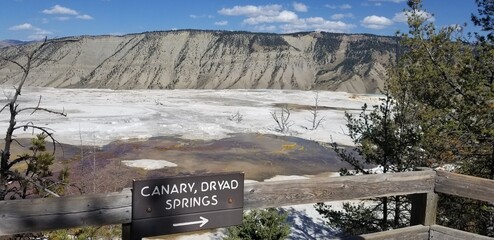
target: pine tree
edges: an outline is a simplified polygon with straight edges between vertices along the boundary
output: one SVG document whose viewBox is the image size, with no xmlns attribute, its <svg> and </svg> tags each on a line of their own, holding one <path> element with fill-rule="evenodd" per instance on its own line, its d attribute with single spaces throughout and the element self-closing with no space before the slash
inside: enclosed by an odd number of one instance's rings
<svg viewBox="0 0 494 240">
<path fill-rule="evenodd" d="M 404 50 L 398 65 L 391 73 L 391 87 L 393 95 L 396 99 L 406 99 L 414 104 L 423 134 L 421 146 L 428 160 L 437 166 L 447 163 L 453 164 L 456 172 L 487 178 L 494 179 L 494 52 L 492 38 L 492 3 L 485 1 L 477 1 L 480 15 L 472 18 L 475 24 L 483 26 L 483 30 L 488 30 L 487 38 L 480 33 L 475 34 L 476 38 L 472 39 L 462 32 L 462 26 L 453 26 L 437 29 L 432 22 L 428 22 L 422 13 L 425 12 L 419 0 L 407 1 L 410 8 L 407 12 L 410 31 L 406 34 L 402 34 L 402 46 Z M 438 221 L 442 225 L 490 236 L 494 236 L 494 209 L 492 204 L 466 199 L 460 199 L 447 196 L 441 196 Z"/>
<path fill-rule="evenodd" d="M 353 170 L 344 169 L 340 170 L 340 175 L 363 174 L 374 174 L 365 167 L 377 165 L 382 169 L 382 173 L 412 171 L 415 167 L 426 166 L 427 164 L 422 156 L 422 150 L 418 147 L 421 139 L 421 130 L 415 121 L 414 111 L 410 109 L 413 105 L 406 102 L 398 102 L 393 99 L 387 89 L 379 105 L 372 106 L 372 110 L 368 111 L 368 106 L 364 105 L 360 114 L 356 117 L 346 112 L 348 134 L 356 146 L 351 152 L 339 147 L 337 143 L 331 143 L 339 158 L 353 166 Z M 356 205 L 345 203 L 342 211 L 333 210 L 330 206 L 320 203 L 316 204 L 316 210 L 328 220 L 328 224 L 341 229 L 341 235 L 357 235 L 372 232 L 380 231 L 407 226 L 409 222 L 410 203 L 406 196 L 394 196 L 375 199 Z"/>
<path fill-rule="evenodd" d="M 480 15 L 472 17 L 473 22 L 488 33 L 475 33 L 475 40 L 462 33 L 462 26 L 458 25 L 438 29 L 428 20 L 420 0 L 408 0 L 409 9 L 404 13 L 408 16 L 409 32 L 401 35 L 401 48 L 399 61 L 389 72 L 389 91 L 385 98 L 394 99 L 396 106 L 388 108 L 386 102 L 368 114 L 364 110 L 358 119 L 347 116 L 349 132 L 356 146 L 357 157 L 335 147 L 338 154 L 342 159 L 350 163 L 360 172 L 367 173 L 361 162 L 383 165 L 383 173 L 392 168 L 396 171 L 406 170 L 402 164 L 412 166 L 440 166 L 447 163 L 452 164 L 459 173 L 494 179 L 494 51 L 492 38 L 493 14 L 493 5 L 491 1 L 477 0 Z M 445 196 L 441 196 L 438 223 L 454 228 L 494 236 L 494 206 L 488 203 Z M 327 215 L 333 220 L 333 224 L 358 216 L 373 225 L 372 229 L 362 229 L 362 231 L 376 230 L 386 230 L 385 220 L 388 214 L 386 207 L 377 208 L 380 214 L 366 212 L 365 205 L 351 208 L 346 207 L 347 213 L 331 214 Z M 376 215 L 382 216 L 379 227 L 373 219 Z M 403 124 L 404 128 L 396 128 L 399 124 L 392 125 L 396 121 Z M 385 200 L 381 200 L 377 206 L 385 206 Z M 394 219 L 401 219 L 396 214 Z M 353 223 L 346 220 L 347 225 Z M 386 113 L 390 108 L 391 114 Z"/>
<path fill-rule="evenodd" d="M 52 114 L 67 115 L 63 112 L 57 111 L 41 107 L 41 96 L 37 106 L 22 106 L 19 102 L 23 88 L 29 76 L 32 67 L 40 61 L 45 61 L 49 60 L 56 61 L 56 59 L 49 59 L 45 58 L 46 50 L 50 48 L 58 47 L 66 42 L 73 41 L 69 39 L 50 41 L 46 40 L 36 44 L 12 48 L 12 51 L 2 51 L 2 55 L 0 55 L 0 67 L 10 64 L 17 66 L 21 72 L 21 76 L 14 88 L 13 95 L 7 97 L 7 103 L 0 109 L 0 113 L 8 113 L 9 124 L 6 130 L 4 146 L 0 151 L 1 155 L 0 162 L 0 200 L 23 198 L 33 194 L 44 197 L 46 193 L 47 195 L 57 196 L 64 191 L 60 187 L 67 183 L 68 171 L 65 169 L 60 172 L 59 177 L 53 177 L 50 168 L 53 164 L 56 147 L 57 142 L 53 135 L 53 131 L 45 126 L 41 126 L 31 122 L 18 122 L 18 117 L 23 114 L 30 113 L 43 112 Z M 15 137 L 15 132 L 28 130 L 38 134 L 31 140 L 31 145 L 27 150 Z M 18 144 L 25 152 L 17 156 L 12 156 L 12 148 L 13 144 Z M 53 151 L 49 153 L 45 147 L 47 138 L 53 142 Z"/>
</svg>

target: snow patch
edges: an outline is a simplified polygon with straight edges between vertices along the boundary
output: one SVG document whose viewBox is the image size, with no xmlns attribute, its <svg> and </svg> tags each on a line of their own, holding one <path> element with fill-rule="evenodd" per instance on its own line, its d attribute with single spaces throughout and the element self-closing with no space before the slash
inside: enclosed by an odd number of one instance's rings
<svg viewBox="0 0 494 240">
<path fill-rule="evenodd" d="M 145 170 L 151 170 L 162 169 L 168 167 L 177 167 L 178 165 L 174 163 L 164 160 L 163 160 L 142 159 L 138 160 L 123 160 L 122 163 L 127 166 L 141 168 Z"/>
<path fill-rule="evenodd" d="M 300 180 L 309 179 L 311 178 L 306 176 L 292 175 L 277 175 L 269 179 L 264 180 L 264 182 L 274 181 L 278 181 L 295 180 Z"/>
</svg>

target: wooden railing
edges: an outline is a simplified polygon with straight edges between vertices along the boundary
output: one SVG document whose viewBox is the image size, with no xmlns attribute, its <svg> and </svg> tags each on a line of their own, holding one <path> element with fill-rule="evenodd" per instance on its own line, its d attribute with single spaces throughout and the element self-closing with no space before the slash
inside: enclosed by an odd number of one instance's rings
<svg viewBox="0 0 494 240">
<path fill-rule="evenodd" d="M 444 193 L 457 196 L 476 199 L 494 203 L 494 181 L 463 175 L 440 171 L 425 170 L 421 171 L 354 176 L 327 178 L 314 178 L 302 180 L 298 180 L 246 183 L 244 187 L 244 209 L 253 209 L 286 206 L 311 203 L 402 195 L 412 195 L 412 208 L 411 225 L 419 225 L 396 230 L 360 236 L 355 239 L 415 239 L 422 234 L 428 238 L 434 233 L 435 239 L 452 239 L 446 236 L 463 236 L 458 231 L 472 239 L 484 239 L 484 237 L 435 225 L 437 202 L 437 193 Z M 131 221 L 131 189 L 127 189 L 118 193 L 75 196 L 59 198 L 50 198 L 4 201 L 0 201 L 0 235 L 10 235 L 20 233 L 35 232 L 76 227 L 118 224 L 128 225 Z M 415 238 L 406 238 L 410 234 Z"/>
</svg>

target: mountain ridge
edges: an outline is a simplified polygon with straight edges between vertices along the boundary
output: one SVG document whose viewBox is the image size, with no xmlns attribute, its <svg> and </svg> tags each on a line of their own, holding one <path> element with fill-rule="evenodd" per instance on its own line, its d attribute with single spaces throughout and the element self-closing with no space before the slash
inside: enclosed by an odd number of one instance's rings
<svg viewBox="0 0 494 240">
<path fill-rule="evenodd" d="M 0 48 L 13 46 L 25 44 L 30 43 L 27 41 L 16 40 L 10 39 L 6 39 L 4 40 L 0 40 Z"/>
<path fill-rule="evenodd" d="M 396 37 L 382 36 L 366 34 L 349 34 L 318 32 L 305 32 L 285 34 L 244 32 L 238 31 L 191 30 L 173 30 L 138 33 L 116 36 L 111 35 L 66 37 L 79 40 L 48 48 L 42 52 L 42 59 L 52 59 L 57 61 L 37 61 L 33 68 L 27 86 L 40 86 L 74 88 L 151 89 L 173 89 L 177 88 L 206 89 L 250 88 L 287 89 L 298 89 L 305 90 L 316 89 L 362 93 L 377 93 L 383 88 L 387 68 L 395 62 L 398 42 Z M 0 63 L 0 84 L 9 84 L 14 82 L 20 75 L 13 64 Z M 0 50 L 1 56 L 9 56 L 20 59 L 13 48 L 5 47 Z M 40 43 L 32 43 L 20 46 L 27 50 Z"/>
</svg>

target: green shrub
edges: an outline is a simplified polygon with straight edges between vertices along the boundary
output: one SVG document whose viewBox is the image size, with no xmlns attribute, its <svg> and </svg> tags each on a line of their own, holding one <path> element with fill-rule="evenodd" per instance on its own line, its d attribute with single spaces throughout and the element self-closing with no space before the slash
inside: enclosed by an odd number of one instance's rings
<svg viewBox="0 0 494 240">
<path fill-rule="evenodd" d="M 228 228 L 227 231 L 227 237 L 224 239 L 231 240 L 235 240 L 239 239 L 246 240 L 278 240 L 287 238 L 290 233 L 290 227 L 287 221 L 287 213 L 278 211 L 277 209 L 271 208 L 263 210 L 253 210 L 245 214 L 241 225 Z"/>
</svg>

